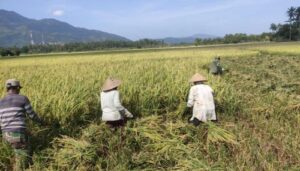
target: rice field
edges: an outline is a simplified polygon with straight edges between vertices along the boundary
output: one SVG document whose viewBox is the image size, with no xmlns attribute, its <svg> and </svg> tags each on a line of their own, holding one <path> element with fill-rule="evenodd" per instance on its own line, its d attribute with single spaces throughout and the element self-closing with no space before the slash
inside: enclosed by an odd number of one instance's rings
<svg viewBox="0 0 300 171">
<path fill-rule="evenodd" d="M 280 44 L 267 44 L 179 49 L 153 50 L 130 52 L 100 53 L 64 55 L 34 56 L 11 59 L 0 59 L 0 91 L 1 97 L 5 96 L 4 81 L 9 78 L 18 78 L 23 85 L 22 94 L 27 95 L 31 101 L 36 112 L 51 125 L 40 128 L 29 120 L 29 127 L 32 135 L 33 163 L 28 170 L 300 170 L 300 164 L 300 94 L 300 43 L 282 43 Z M 216 96 L 217 113 L 219 120 L 218 124 L 208 123 L 196 128 L 186 122 L 189 116 L 182 115 L 186 102 L 186 96 L 190 87 L 188 80 L 196 72 L 200 72 L 208 78 L 208 84 L 215 90 Z M 136 117 L 128 122 L 125 128 L 114 132 L 109 129 L 101 120 L 101 113 L 99 99 L 99 95 L 103 82 L 109 75 L 123 80 L 120 90 L 122 102 Z M 222 77 L 208 75 L 207 68 L 214 56 L 221 56 L 221 61 L 227 71 Z M 11 170 L 13 154 L 9 147 L 1 142 L 0 170 Z"/>
</svg>

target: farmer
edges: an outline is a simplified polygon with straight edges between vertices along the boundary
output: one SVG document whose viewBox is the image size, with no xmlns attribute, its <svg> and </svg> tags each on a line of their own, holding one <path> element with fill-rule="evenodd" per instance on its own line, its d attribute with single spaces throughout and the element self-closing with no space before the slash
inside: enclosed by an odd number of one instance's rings
<svg viewBox="0 0 300 171">
<path fill-rule="evenodd" d="M 193 114 L 191 118 L 190 117 L 189 122 L 194 124 L 196 126 L 200 125 L 201 122 L 211 121 L 215 121 L 217 120 L 215 110 L 215 106 L 213 96 L 213 91 L 211 87 L 203 83 L 208 80 L 200 74 L 196 72 L 195 76 L 194 74 L 190 80 L 190 82 L 194 84 L 193 85 L 190 90 L 189 92 L 187 104 L 187 109 L 193 107 Z"/>
<path fill-rule="evenodd" d="M 101 98 L 102 120 L 106 122 L 111 128 L 116 129 L 116 128 L 124 126 L 126 121 L 126 117 L 128 118 L 132 118 L 133 116 L 128 110 L 121 105 L 119 92 L 118 90 L 118 86 L 120 86 L 121 82 L 121 80 L 114 79 L 112 78 L 108 78 L 105 82 L 102 89 L 101 95 Z"/>
<path fill-rule="evenodd" d="M 213 61 L 210 66 L 210 73 L 214 75 L 220 75 L 222 74 L 224 69 L 222 67 L 220 63 L 220 57 L 216 57 Z"/>
<path fill-rule="evenodd" d="M 28 141 L 28 135 L 26 129 L 25 117 L 26 118 L 25 112 L 29 118 L 41 125 L 42 121 L 34 111 L 30 103 L 29 99 L 25 96 L 19 94 L 22 87 L 21 86 L 19 81 L 15 79 L 10 79 L 6 81 L 7 96 L 0 100 L 0 119 L 2 134 L 4 141 L 10 145 L 14 149 L 15 155 L 15 162 L 14 166 L 15 170 L 23 170 L 28 167 L 29 163 L 29 147 L 30 145 Z"/>
</svg>

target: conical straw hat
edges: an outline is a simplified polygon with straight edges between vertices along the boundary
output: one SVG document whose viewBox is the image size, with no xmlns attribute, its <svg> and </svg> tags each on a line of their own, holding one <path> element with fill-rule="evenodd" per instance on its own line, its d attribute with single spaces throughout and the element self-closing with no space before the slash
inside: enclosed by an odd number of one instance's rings
<svg viewBox="0 0 300 171">
<path fill-rule="evenodd" d="M 110 78 L 108 78 L 105 82 L 102 88 L 103 92 L 104 91 L 110 90 L 117 87 L 121 84 L 121 80 Z"/>
<path fill-rule="evenodd" d="M 203 81 L 207 81 L 207 79 L 205 77 L 198 73 L 194 74 L 190 80 L 190 82 L 194 82 Z"/>
</svg>

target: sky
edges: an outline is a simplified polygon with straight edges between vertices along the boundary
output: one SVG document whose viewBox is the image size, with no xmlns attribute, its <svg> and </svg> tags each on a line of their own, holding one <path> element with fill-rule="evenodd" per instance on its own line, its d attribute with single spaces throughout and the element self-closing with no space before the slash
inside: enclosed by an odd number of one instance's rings
<svg viewBox="0 0 300 171">
<path fill-rule="evenodd" d="M 218 36 L 223 36 L 230 33 L 238 33 L 257 34 L 269 31 L 270 23 L 281 23 L 287 20 L 286 13 L 287 9 L 292 6 L 300 6 L 300 0 L 0 0 L 0 9 L 14 11 L 26 17 L 34 19 L 53 18 L 63 21 L 75 26 L 103 31 L 120 35 L 128 38 L 134 40 L 146 38 L 182 37 L 197 34 L 206 34 Z"/>
</svg>

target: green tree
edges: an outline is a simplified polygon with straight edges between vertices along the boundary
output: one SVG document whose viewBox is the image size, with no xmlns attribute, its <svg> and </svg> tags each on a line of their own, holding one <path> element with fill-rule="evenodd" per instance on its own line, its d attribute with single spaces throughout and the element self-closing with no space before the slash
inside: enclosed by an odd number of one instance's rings
<svg viewBox="0 0 300 171">
<path fill-rule="evenodd" d="M 298 30 L 298 40 L 300 40 L 300 7 L 297 7 L 295 11 L 295 19 Z"/>
<path fill-rule="evenodd" d="M 271 29 L 273 33 L 274 32 L 275 33 L 276 32 L 278 27 L 277 26 L 275 23 L 272 23 L 270 27 L 270 31 Z"/>
<path fill-rule="evenodd" d="M 29 50 L 28 46 L 25 46 L 21 48 L 21 53 L 23 53 L 27 54 L 29 51 Z"/>
<path fill-rule="evenodd" d="M 295 21 L 296 17 L 296 8 L 295 7 L 292 7 L 288 8 L 287 14 L 289 18 L 290 23 L 291 22 Z"/>
<path fill-rule="evenodd" d="M 0 53 L 2 57 L 7 56 L 6 54 L 6 50 L 4 49 L 0 49 Z"/>
<path fill-rule="evenodd" d="M 291 7 L 287 9 L 286 14 L 288 18 L 288 19 L 286 24 L 279 24 L 277 25 L 273 23 L 270 25 L 270 29 L 271 29 L 273 34 L 272 36 L 272 40 L 280 41 L 284 41 L 288 40 L 291 41 L 300 40 L 300 7 Z"/>
<path fill-rule="evenodd" d="M 288 23 L 289 21 L 289 39 L 291 42 L 292 38 L 292 25 L 295 20 L 295 18 L 296 8 L 294 7 L 290 7 L 287 12 L 287 14 L 289 18 Z"/>
<path fill-rule="evenodd" d="M 194 44 L 197 46 L 203 44 L 203 40 L 200 38 L 196 38 Z"/>
<path fill-rule="evenodd" d="M 270 26 L 270 30 L 272 31 L 272 37 L 271 35 L 272 39 L 272 40 L 276 40 L 276 33 L 279 28 L 279 26 L 278 26 L 274 23 L 273 22 Z"/>
</svg>

